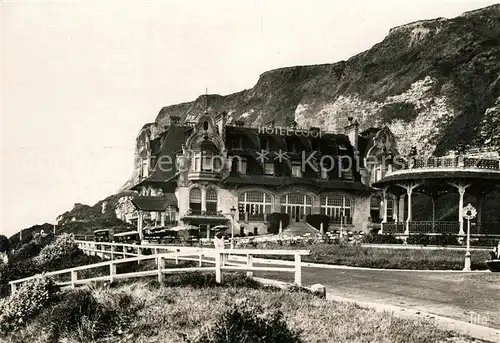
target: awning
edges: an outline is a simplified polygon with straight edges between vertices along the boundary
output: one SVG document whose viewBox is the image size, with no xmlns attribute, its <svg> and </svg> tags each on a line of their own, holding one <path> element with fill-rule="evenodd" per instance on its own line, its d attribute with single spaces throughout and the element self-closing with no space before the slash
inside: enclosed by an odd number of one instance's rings
<svg viewBox="0 0 500 343">
<path fill-rule="evenodd" d="M 132 202 L 135 208 L 139 210 L 151 212 L 162 212 L 166 210 L 170 206 L 177 206 L 177 200 L 174 194 L 166 194 L 163 196 L 142 196 L 134 198 Z"/>
</svg>

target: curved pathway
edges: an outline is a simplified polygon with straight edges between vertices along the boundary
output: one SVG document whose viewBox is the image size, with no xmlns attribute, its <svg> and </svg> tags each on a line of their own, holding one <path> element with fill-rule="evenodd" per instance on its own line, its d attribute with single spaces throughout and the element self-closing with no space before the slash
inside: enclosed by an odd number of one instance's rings
<svg viewBox="0 0 500 343">
<path fill-rule="evenodd" d="M 500 274 L 487 272 L 441 272 L 377 270 L 351 268 L 321 267 L 313 267 L 303 266 L 302 275 L 303 285 L 308 286 L 318 283 L 325 286 L 328 294 L 358 301 L 392 305 L 402 307 L 490 327 L 500 329 Z M 288 282 L 293 282 L 293 275 L 288 275 L 284 273 L 255 273 L 255 276 L 276 279 Z"/>
</svg>

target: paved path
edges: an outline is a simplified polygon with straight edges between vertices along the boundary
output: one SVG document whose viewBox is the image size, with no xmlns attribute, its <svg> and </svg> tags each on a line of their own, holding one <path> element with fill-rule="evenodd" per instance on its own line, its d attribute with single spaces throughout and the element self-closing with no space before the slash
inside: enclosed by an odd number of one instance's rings
<svg viewBox="0 0 500 343">
<path fill-rule="evenodd" d="M 348 298 L 362 302 L 370 302 L 398 306 L 438 315 L 495 328 L 500 330 L 500 274 L 487 272 L 466 273 L 462 272 L 424 272 L 354 269 L 340 269 L 309 267 L 303 267 L 302 275 L 303 285 L 308 286 L 319 283 L 327 287 L 327 292 L 333 295 Z M 293 274 L 260 272 L 254 276 L 277 279 L 288 282 L 293 282 Z"/>
</svg>

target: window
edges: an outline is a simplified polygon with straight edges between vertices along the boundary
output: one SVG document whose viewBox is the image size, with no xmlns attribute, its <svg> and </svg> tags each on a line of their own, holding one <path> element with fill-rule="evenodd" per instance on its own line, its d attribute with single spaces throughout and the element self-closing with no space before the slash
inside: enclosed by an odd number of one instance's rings
<svg viewBox="0 0 500 343">
<path fill-rule="evenodd" d="M 382 208 L 382 198 L 377 195 L 373 195 L 370 200 L 370 216 L 373 223 L 380 223 L 382 220 L 381 210 Z"/>
<path fill-rule="evenodd" d="M 264 214 L 269 214 L 272 210 L 272 199 L 270 195 L 266 193 L 258 191 L 250 191 L 240 194 L 238 200 L 238 205 L 240 216 L 240 218 L 245 218 L 245 215 L 249 220 L 253 220 L 264 221 Z"/>
<path fill-rule="evenodd" d="M 265 175 L 274 175 L 274 164 L 272 163 L 264 163 L 264 171 Z"/>
<path fill-rule="evenodd" d="M 217 214 L 217 202 L 218 202 L 217 198 L 217 194 L 216 190 L 212 189 L 209 189 L 206 194 L 206 209 L 208 214 Z"/>
<path fill-rule="evenodd" d="M 260 148 L 264 150 L 270 150 L 270 144 L 269 139 L 264 137 L 260 137 Z"/>
<path fill-rule="evenodd" d="M 208 130 L 209 126 L 208 122 L 206 119 L 203 124 L 203 128 L 205 131 Z"/>
<path fill-rule="evenodd" d="M 328 179 L 328 169 L 326 167 L 322 166 L 320 167 L 321 177 L 323 179 Z"/>
<path fill-rule="evenodd" d="M 147 159 L 143 159 L 142 161 L 141 172 L 141 177 L 145 178 L 149 176 L 148 160 Z"/>
<path fill-rule="evenodd" d="M 312 208 L 312 198 L 308 195 L 297 193 L 291 193 L 285 195 L 281 197 L 281 212 L 290 214 L 292 220 L 299 221 L 305 218 L 306 215 L 311 214 Z"/>
<path fill-rule="evenodd" d="M 245 159 L 241 159 L 238 164 L 238 172 L 241 174 L 246 174 L 247 168 L 247 161 Z"/>
<path fill-rule="evenodd" d="M 202 170 L 205 171 L 212 171 L 213 167 L 212 160 L 213 162 L 213 156 L 208 152 L 203 152 L 202 157 Z"/>
<path fill-rule="evenodd" d="M 190 204 L 190 208 L 193 214 L 201 214 L 201 190 L 198 188 L 192 188 L 190 191 L 189 198 Z"/>
<path fill-rule="evenodd" d="M 302 172 L 301 165 L 292 165 L 292 176 L 295 177 L 302 177 Z"/>
<path fill-rule="evenodd" d="M 342 195 L 336 194 L 328 194 L 320 196 L 320 210 L 321 214 L 325 214 L 330 217 L 330 221 L 334 223 L 352 224 L 352 203 L 350 199 Z"/>
</svg>

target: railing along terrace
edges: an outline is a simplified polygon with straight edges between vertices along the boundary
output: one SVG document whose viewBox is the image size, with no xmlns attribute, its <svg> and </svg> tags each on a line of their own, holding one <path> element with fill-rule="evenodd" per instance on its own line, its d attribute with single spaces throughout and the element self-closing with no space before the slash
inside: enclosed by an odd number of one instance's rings
<svg viewBox="0 0 500 343">
<path fill-rule="evenodd" d="M 382 232 L 385 234 L 403 234 L 407 233 L 412 234 L 446 234 L 459 235 L 460 223 L 457 221 L 439 221 L 435 222 L 429 221 L 411 221 L 409 224 L 409 232 L 406 232 L 406 222 L 392 222 L 382 223 Z M 471 235 L 500 235 L 500 223 L 471 223 L 471 227 L 470 231 Z M 466 233 L 468 223 L 464 222 L 464 230 Z"/>
<path fill-rule="evenodd" d="M 105 250 L 104 246 L 121 247 L 125 251 L 127 247 L 133 247 L 137 249 L 138 255 L 130 258 L 114 259 L 94 264 L 45 273 L 46 276 L 60 276 L 56 282 L 59 286 L 75 288 L 76 286 L 98 281 L 112 281 L 122 279 L 153 276 L 157 276 L 159 282 L 163 282 L 165 274 L 188 272 L 204 272 L 208 271 L 215 272 L 217 283 L 223 283 L 223 271 L 247 271 L 247 276 L 252 277 L 254 272 L 260 271 L 267 272 L 287 272 L 294 273 L 294 284 L 302 286 L 302 271 L 301 256 L 310 254 L 310 250 L 284 250 L 262 249 L 223 249 L 219 250 L 196 248 L 156 246 L 136 246 L 128 244 L 76 241 L 80 248 L 87 254 L 99 254 L 104 257 L 107 253 L 112 257 L 118 252 L 111 250 Z M 276 267 L 268 266 L 260 267 L 253 264 L 254 256 L 276 256 L 291 255 L 296 259 L 292 268 Z M 148 260 L 155 261 L 155 269 L 128 273 L 117 273 L 117 265 L 124 263 L 135 262 L 139 263 Z M 176 268 L 165 268 L 165 261 L 169 259 L 174 260 L 177 265 L 179 260 L 198 261 L 198 267 Z M 95 269 L 104 267 L 109 267 L 109 274 L 90 278 L 79 278 L 78 272 Z M 34 276 L 8 282 L 10 283 L 12 295 L 16 292 L 18 285 L 24 282 L 42 276 L 39 274 Z M 230 256 L 242 256 L 246 257 L 243 263 L 230 262 Z M 155 249 L 155 254 L 143 256 L 140 252 L 142 248 L 147 249 Z M 203 267 L 203 264 L 212 264 L 216 267 Z M 66 276 L 66 280 L 61 280 L 61 276 Z M 160 250 L 168 251 L 160 254 Z M 174 252 L 167 252 L 173 248 Z"/>
<path fill-rule="evenodd" d="M 500 235 L 500 223 L 490 222 L 482 222 L 478 223 L 471 223 L 471 231 L 470 231 L 472 235 Z"/>
<path fill-rule="evenodd" d="M 443 222 L 421 221 L 411 221 L 409 224 L 409 234 L 428 234 L 432 233 L 437 234 L 458 234 L 460 226 L 459 222 Z"/>
<path fill-rule="evenodd" d="M 222 211 L 206 211 L 189 209 L 186 215 L 189 216 L 209 216 L 224 217 Z"/>
<path fill-rule="evenodd" d="M 500 160 L 490 159 L 468 158 L 457 156 L 459 157 L 442 157 L 420 158 L 414 158 L 410 159 L 410 164 L 403 166 L 403 169 L 431 168 L 474 168 L 492 170 L 500 170 Z"/>
</svg>

